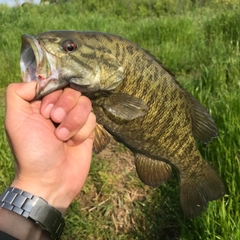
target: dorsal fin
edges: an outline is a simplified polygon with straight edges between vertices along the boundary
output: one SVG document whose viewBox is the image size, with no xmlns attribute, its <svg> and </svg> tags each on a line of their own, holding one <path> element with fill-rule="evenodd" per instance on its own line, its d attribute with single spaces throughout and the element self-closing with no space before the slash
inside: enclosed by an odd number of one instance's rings
<svg viewBox="0 0 240 240">
<path fill-rule="evenodd" d="M 218 134 L 217 128 L 214 121 L 207 111 L 199 102 L 196 98 L 186 91 L 185 92 L 185 93 L 190 103 L 190 107 L 192 120 L 192 124 L 193 134 L 196 139 L 201 141 L 202 142 L 207 143 L 209 142 L 213 139 L 211 138 L 215 138 L 219 135 Z"/>
</svg>

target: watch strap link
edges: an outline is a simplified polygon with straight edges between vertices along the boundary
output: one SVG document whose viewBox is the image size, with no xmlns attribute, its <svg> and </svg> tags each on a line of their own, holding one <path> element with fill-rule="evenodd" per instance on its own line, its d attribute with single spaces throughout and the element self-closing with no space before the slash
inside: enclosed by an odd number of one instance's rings
<svg viewBox="0 0 240 240">
<path fill-rule="evenodd" d="M 64 220 L 61 213 L 56 209 L 45 201 L 45 200 L 40 197 L 35 196 L 25 191 L 23 191 L 17 188 L 12 187 L 8 187 L 0 196 L 0 207 L 14 212 L 24 217 L 32 220 L 36 224 L 40 226 L 43 230 L 47 231 L 54 240 L 59 239 L 63 231 L 65 225 Z"/>
</svg>

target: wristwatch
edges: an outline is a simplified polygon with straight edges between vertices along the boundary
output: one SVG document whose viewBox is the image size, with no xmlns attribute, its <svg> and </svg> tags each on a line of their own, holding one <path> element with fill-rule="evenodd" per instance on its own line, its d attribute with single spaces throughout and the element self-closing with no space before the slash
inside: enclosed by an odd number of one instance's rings
<svg viewBox="0 0 240 240">
<path fill-rule="evenodd" d="M 49 233 L 52 239 L 56 240 L 59 239 L 63 231 L 65 225 L 64 220 L 61 213 L 56 209 L 45 201 L 45 200 L 40 197 L 35 196 L 25 191 L 23 191 L 17 188 L 12 187 L 8 187 L 0 196 L 0 207 L 14 212 L 26 218 L 32 220 L 36 224 Z"/>
</svg>

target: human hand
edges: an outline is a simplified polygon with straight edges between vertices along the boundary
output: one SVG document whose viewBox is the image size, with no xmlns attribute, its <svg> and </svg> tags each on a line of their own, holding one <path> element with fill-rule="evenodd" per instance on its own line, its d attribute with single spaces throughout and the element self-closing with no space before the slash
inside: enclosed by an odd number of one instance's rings
<svg viewBox="0 0 240 240">
<path fill-rule="evenodd" d="M 34 195 L 40 196 L 56 208 L 63 213 L 82 188 L 88 174 L 92 155 L 93 133 L 96 123 L 95 115 L 91 111 L 91 104 L 89 99 L 83 96 L 78 92 L 72 89 L 68 88 L 56 91 L 46 96 L 41 100 L 31 101 L 35 95 L 36 82 L 26 83 L 12 84 L 8 86 L 6 97 L 6 114 L 5 125 L 10 144 L 16 160 L 16 176 L 11 186 L 30 192 Z M 53 122 L 59 124 L 57 128 Z"/>
</svg>

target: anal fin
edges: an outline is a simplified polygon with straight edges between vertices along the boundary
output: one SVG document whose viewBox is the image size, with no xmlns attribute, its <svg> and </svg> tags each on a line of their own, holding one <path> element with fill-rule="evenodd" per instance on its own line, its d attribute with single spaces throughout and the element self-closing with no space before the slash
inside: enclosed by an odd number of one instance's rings
<svg viewBox="0 0 240 240">
<path fill-rule="evenodd" d="M 142 182 L 150 186 L 156 187 L 161 185 L 163 183 L 169 179 L 172 173 L 172 169 L 170 165 L 162 161 L 153 159 L 140 154 L 135 154 L 135 160 L 136 170 L 138 175 Z"/>
</svg>

